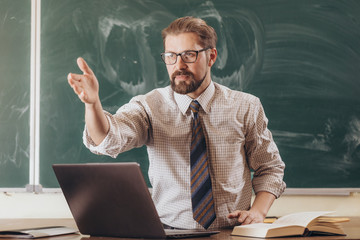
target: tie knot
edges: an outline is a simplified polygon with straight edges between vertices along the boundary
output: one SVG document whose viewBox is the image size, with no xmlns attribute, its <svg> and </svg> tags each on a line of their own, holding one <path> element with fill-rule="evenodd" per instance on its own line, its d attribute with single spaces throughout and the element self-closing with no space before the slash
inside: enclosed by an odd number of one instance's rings
<svg viewBox="0 0 360 240">
<path fill-rule="evenodd" d="M 190 105 L 190 109 L 195 113 L 197 113 L 199 111 L 200 105 L 198 101 L 194 100 L 193 100 Z"/>
</svg>

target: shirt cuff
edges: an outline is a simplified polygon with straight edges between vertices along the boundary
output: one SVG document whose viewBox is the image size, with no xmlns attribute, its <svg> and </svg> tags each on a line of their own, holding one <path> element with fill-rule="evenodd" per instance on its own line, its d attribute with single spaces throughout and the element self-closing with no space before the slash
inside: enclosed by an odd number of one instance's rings
<svg viewBox="0 0 360 240">
<path fill-rule="evenodd" d="M 104 112 L 109 123 L 109 131 L 105 138 L 103 140 L 99 145 L 96 145 L 89 134 L 87 128 L 87 126 L 85 125 L 83 133 L 83 142 L 86 147 L 93 153 L 100 155 L 108 155 L 110 154 L 106 151 L 109 140 L 111 133 L 112 127 L 111 122 L 109 118 L 108 113 L 104 111 Z M 111 154 L 109 155 L 113 158 L 116 158 L 116 155 L 111 155 Z"/>
<path fill-rule="evenodd" d="M 253 188 L 256 195 L 259 192 L 263 191 L 272 193 L 276 198 L 279 198 L 284 191 L 286 187 L 286 184 L 283 180 L 276 177 L 267 177 L 267 179 L 253 179 Z M 262 182 L 260 183 L 257 182 Z"/>
</svg>

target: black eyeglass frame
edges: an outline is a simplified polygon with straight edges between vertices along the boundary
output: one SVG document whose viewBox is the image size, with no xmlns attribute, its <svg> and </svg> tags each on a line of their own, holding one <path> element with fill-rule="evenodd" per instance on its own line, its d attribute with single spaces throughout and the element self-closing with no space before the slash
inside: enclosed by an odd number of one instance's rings
<svg viewBox="0 0 360 240">
<path fill-rule="evenodd" d="M 199 50 L 187 50 L 180 53 L 170 52 L 165 52 L 160 54 L 161 56 L 161 58 L 166 65 L 172 65 L 176 64 L 179 55 L 185 63 L 193 63 L 197 61 L 198 55 L 201 52 L 211 49 L 211 47 L 207 47 Z M 169 64 L 165 62 L 165 54 L 175 54 L 176 58 L 174 63 Z M 188 52 L 192 52 L 196 53 L 196 56 L 194 61 L 187 61 L 183 59 L 183 57 L 186 53 L 190 53 Z"/>
</svg>

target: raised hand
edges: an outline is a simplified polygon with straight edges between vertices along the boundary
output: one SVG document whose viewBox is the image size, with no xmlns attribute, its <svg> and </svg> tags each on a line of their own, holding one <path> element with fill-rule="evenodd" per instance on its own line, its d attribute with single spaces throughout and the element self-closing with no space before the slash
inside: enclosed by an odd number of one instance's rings
<svg viewBox="0 0 360 240">
<path fill-rule="evenodd" d="M 99 84 L 97 79 L 90 67 L 87 64 L 83 58 L 79 57 L 77 61 L 78 66 L 83 73 L 84 74 L 77 74 L 69 73 L 67 79 L 68 77 L 68 82 L 69 84 L 73 89 L 83 103 L 88 104 L 93 104 L 99 101 Z"/>
<path fill-rule="evenodd" d="M 84 59 L 78 57 L 77 62 L 79 67 L 83 74 L 78 74 L 68 73 L 68 82 L 80 99 L 81 101 L 85 103 L 85 117 L 86 127 L 89 134 L 93 141 L 96 145 L 100 144 L 106 136 L 109 130 L 109 124 L 107 119 L 103 111 L 100 100 L 99 95 L 99 84 L 97 79 L 93 72 L 87 64 Z"/>
</svg>

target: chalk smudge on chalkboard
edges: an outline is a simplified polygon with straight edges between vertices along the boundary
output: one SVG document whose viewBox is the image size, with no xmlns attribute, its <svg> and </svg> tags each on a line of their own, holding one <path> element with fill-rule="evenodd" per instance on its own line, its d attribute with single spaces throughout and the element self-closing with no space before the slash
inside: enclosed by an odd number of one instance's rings
<svg viewBox="0 0 360 240">
<path fill-rule="evenodd" d="M 129 14 L 125 12 L 128 4 L 124 1 L 120 10 L 108 9 L 98 15 L 95 26 L 91 25 L 83 20 L 85 13 L 80 9 L 74 9 L 73 22 L 79 34 L 91 33 L 94 40 L 94 45 L 97 49 L 98 55 L 102 67 L 101 74 L 113 85 L 122 89 L 131 96 L 145 93 L 159 86 L 156 82 L 162 82 L 168 85 L 168 75 L 159 75 L 157 69 L 159 61 L 159 56 L 154 56 L 153 49 L 157 47 L 149 40 L 155 36 L 149 35 L 153 33 L 160 35 L 161 30 L 177 17 L 169 13 L 161 13 L 157 11 L 150 12 L 144 11 L 136 12 L 135 16 L 127 17 Z M 246 89 L 249 84 L 261 67 L 263 58 L 264 30 L 261 21 L 256 14 L 249 9 L 243 8 L 232 11 L 217 9 L 212 1 L 206 1 L 183 14 L 202 18 L 216 29 L 219 39 L 217 47 L 219 54 L 212 73 L 214 81 L 239 90 Z M 122 72 L 125 67 L 127 69 L 126 73 Z M 158 49 L 159 54 L 162 49 Z"/>
<path fill-rule="evenodd" d="M 15 58 L 17 61 L 11 62 L 13 55 L 22 54 L 26 57 L 26 53 L 20 52 L 25 47 L 16 45 L 22 41 L 12 42 L 9 37 L 13 36 L 18 39 L 25 41 L 17 35 L 21 33 L 11 28 L 19 28 L 25 22 L 19 17 L 13 16 L 7 11 L 0 26 L 0 45 L 1 50 L 0 63 L 0 70 L 2 77 L 0 84 L 0 160 L 0 165 L 4 170 L 9 166 L 19 168 L 29 159 L 29 136 L 30 89 L 27 89 L 30 79 L 27 77 L 28 71 L 23 69 L 23 62 Z M 28 44 L 26 41 L 25 46 L 29 52 Z"/>
<path fill-rule="evenodd" d="M 18 156 L 22 155 L 27 158 L 29 158 L 29 146 L 28 144 L 27 148 L 23 148 L 22 145 L 20 138 L 21 138 L 19 131 L 17 130 L 13 139 L 12 139 L 8 142 L 11 143 L 11 146 L 8 146 L 6 150 L 8 151 L 4 152 L 0 152 L 0 166 L 3 165 L 10 163 L 14 166 L 18 168 L 22 165 L 22 162 L 19 160 L 22 159 Z"/>
<path fill-rule="evenodd" d="M 147 40 L 145 30 L 146 28 L 151 26 L 152 22 L 150 17 L 133 22 L 126 22 L 124 20 L 114 17 L 102 17 L 99 21 L 100 40 L 101 58 L 102 63 L 105 69 L 105 73 L 108 78 L 114 85 L 117 81 L 120 85 L 128 94 L 135 95 L 147 92 L 153 87 L 153 81 L 156 77 L 156 72 L 155 61 L 151 54 L 150 47 Z M 123 79 L 119 79 L 119 69 L 116 69 L 117 65 L 113 66 L 111 61 L 106 54 L 110 34 L 116 31 L 118 33 L 116 41 L 119 41 L 118 47 L 122 49 L 130 48 L 136 53 L 131 53 L 127 55 L 118 56 L 122 62 L 127 62 L 127 64 L 138 65 L 134 68 L 141 69 L 138 73 L 131 76 L 135 78 L 130 81 Z M 135 59 L 129 59 L 129 56 L 133 56 L 138 57 Z M 136 48 L 133 47 L 134 44 Z"/>
<path fill-rule="evenodd" d="M 338 163 L 337 164 L 342 166 L 342 170 L 346 171 L 344 166 L 351 166 L 360 159 L 360 120 L 356 117 L 352 117 L 345 125 L 346 132 L 342 132 L 344 122 L 337 119 L 329 119 L 325 122 L 324 131 L 316 134 L 310 133 L 298 133 L 285 131 L 271 130 L 280 148 L 286 146 L 295 149 L 301 149 L 309 151 L 318 151 L 335 155 L 339 155 Z M 340 140 L 334 140 L 338 138 Z"/>
<path fill-rule="evenodd" d="M 26 120 L 28 117 L 30 105 L 19 106 L 19 100 L 14 96 L 6 96 L 8 97 L 6 106 L 0 107 L 0 119 L 2 123 L 0 131 L 1 136 L 7 136 L 7 140 L 2 143 L 2 147 L 0 153 L 0 165 L 5 165 L 11 163 L 13 166 L 20 167 L 22 163 L 21 160 L 22 158 L 28 159 L 29 155 L 29 144 L 24 144 L 24 140 L 22 136 L 23 128 L 22 126 L 16 124 L 12 125 L 13 121 L 18 122 Z M 23 96 L 18 98 L 25 102 L 29 96 L 26 92 Z M 3 99 L 3 95 L 0 93 L 0 99 Z"/>
<path fill-rule="evenodd" d="M 201 4 L 188 14 L 202 18 L 215 28 L 219 39 L 217 47 L 218 51 L 218 56 L 212 72 L 212 77 L 214 81 L 232 88 L 240 90 L 246 89 L 257 73 L 261 68 L 263 59 L 264 29 L 261 21 L 257 15 L 251 10 L 244 7 L 240 8 L 221 10 L 223 9 L 217 9 L 212 1 L 207 1 Z"/>
<path fill-rule="evenodd" d="M 350 163 L 350 164 L 354 161 L 360 159 L 360 119 L 353 117 L 350 122 L 345 137 L 344 141 L 348 147 L 348 151 L 346 153 L 344 157 L 344 161 L 346 161 Z"/>
<path fill-rule="evenodd" d="M 94 47 L 97 51 L 102 68 L 98 69 L 97 76 L 100 72 L 104 76 L 106 76 L 106 80 L 116 87 L 121 87 L 127 93 L 131 95 L 135 95 L 144 93 L 150 90 L 154 87 L 153 80 L 156 76 L 156 72 L 155 61 L 150 52 L 150 48 L 146 38 L 145 29 L 152 24 L 151 17 L 144 17 L 135 21 L 123 18 L 121 14 L 113 14 L 111 8 L 109 13 L 98 16 L 97 23 L 92 26 L 81 20 L 85 14 L 80 9 L 76 9 L 73 15 L 73 22 L 79 34 L 84 34 L 84 32 L 90 32 L 91 36 L 94 40 Z M 89 61 L 96 61 L 90 57 Z M 127 72 L 122 72 L 125 67 Z M 92 27 L 93 29 L 85 30 Z M 130 75 L 132 79 L 128 79 Z"/>
<path fill-rule="evenodd" d="M 297 133 L 293 132 L 276 130 L 272 130 L 272 132 L 276 141 L 279 145 L 285 146 L 293 148 L 298 148 L 310 150 L 324 151 L 325 152 L 331 151 L 331 148 L 326 144 L 325 135 L 320 133 L 315 135 L 310 133 Z"/>
</svg>

